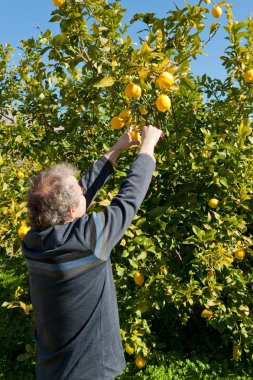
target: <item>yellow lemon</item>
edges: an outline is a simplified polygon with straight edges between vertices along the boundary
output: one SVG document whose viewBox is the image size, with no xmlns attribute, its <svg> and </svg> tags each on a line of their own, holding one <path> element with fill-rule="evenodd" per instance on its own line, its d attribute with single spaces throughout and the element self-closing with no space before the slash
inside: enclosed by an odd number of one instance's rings
<svg viewBox="0 0 253 380">
<path fill-rule="evenodd" d="M 127 97 L 134 98 L 139 98 L 141 95 L 141 88 L 140 86 L 133 83 L 133 82 L 129 82 L 125 89 L 125 94 Z"/>
<path fill-rule="evenodd" d="M 163 88 L 167 88 L 174 84 L 174 77 L 171 73 L 167 72 L 162 72 L 164 73 L 161 73 L 158 79 L 158 85 Z"/>
<path fill-rule="evenodd" d="M 134 281 L 136 284 L 141 286 L 144 282 L 144 275 L 140 272 L 136 272 L 134 277 Z"/>
<path fill-rule="evenodd" d="M 136 360 L 135 358 L 135 363 L 138 368 L 140 369 L 144 367 L 146 363 L 145 359 L 140 355 L 137 355 Z"/>
<path fill-rule="evenodd" d="M 213 314 L 214 313 L 210 310 L 206 309 L 204 309 L 201 314 L 201 317 L 206 318 L 211 318 Z"/>
<path fill-rule="evenodd" d="M 214 209 L 216 208 L 219 202 L 219 200 L 214 198 L 210 199 L 208 202 L 208 206 Z"/>
<path fill-rule="evenodd" d="M 56 6 L 61 7 L 65 2 L 65 0 L 53 0 L 53 4 Z"/>
<path fill-rule="evenodd" d="M 25 176 L 23 172 L 22 171 L 18 171 L 16 175 L 17 178 L 19 179 L 23 179 Z"/>
<path fill-rule="evenodd" d="M 156 101 L 156 105 L 157 109 L 161 112 L 165 112 L 169 110 L 171 107 L 171 101 L 169 97 L 165 94 L 160 94 L 157 99 Z"/>
<path fill-rule="evenodd" d="M 244 249 L 240 249 L 234 252 L 235 259 L 236 258 L 240 260 L 242 260 L 245 256 L 245 251 Z"/>
<path fill-rule="evenodd" d="M 113 117 L 111 120 L 111 125 L 113 129 L 121 129 L 124 125 L 124 120 L 122 118 L 118 117 Z"/>
<path fill-rule="evenodd" d="M 204 0 L 204 3 L 208 5 L 211 3 L 211 0 Z"/>
<path fill-rule="evenodd" d="M 136 130 L 135 129 L 130 132 L 131 138 L 133 140 L 141 141 L 141 137 L 140 133 Z"/>
<path fill-rule="evenodd" d="M 122 120 L 123 119 L 125 125 L 131 124 L 132 120 L 132 114 L 131 109 L 127 108 L 129 109 L 124 109 L 124 110 L 120 112 L 119 116 Z"/>
<path fill-rule="evenodd" d="M 215 5 L 212 11 L 212 16 L 216 18 L 220 18 L 222 14 L 222 10 L 221 7 L 220 7 L 217 5 Z"/>
<path fill-rule="evenodd" d="M 31 228 L 25 225 L 23 225 L 19 228 L 18 233 L 18 235 L 22 238 L 24 238 L 27 233 L 30 229 Z"/>
<path fill-rule="evenodd" d="M 131 115 L 131 109 L 127 108 L 127 109 L 122 110 L 119 115 L 120 118 L 125 119 L 130 117 Z"/>
<path fill-rule="evenodd" d="M 249 69 L 244 75 L 243 77 L 245 82 L 249 82 L 247 83 L 253 82 L 253 69 Z"/>
</svg>

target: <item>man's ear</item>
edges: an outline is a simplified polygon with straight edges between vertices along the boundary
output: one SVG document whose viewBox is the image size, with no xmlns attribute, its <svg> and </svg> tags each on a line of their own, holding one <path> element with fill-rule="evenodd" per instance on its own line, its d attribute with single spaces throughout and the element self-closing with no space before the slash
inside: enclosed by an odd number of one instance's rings
<svg viewBox="0 0 253 380">
<path fill-rule="evenodd" d="M 76 210 L 72 208 L 70 208 L 70 217 L 71 221 L 75 219 L 76 215 Z"/>
</svg>

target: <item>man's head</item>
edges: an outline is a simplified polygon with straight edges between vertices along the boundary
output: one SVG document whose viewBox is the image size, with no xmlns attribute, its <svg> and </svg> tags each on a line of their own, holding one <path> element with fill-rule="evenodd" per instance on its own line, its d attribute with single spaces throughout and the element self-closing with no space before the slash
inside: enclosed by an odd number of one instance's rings
<svg viewBox="0 0 253 380">
<path fill-rule="evenodd" d="M 63 224 L 71 221 L 77 217 L 80 217 L 84 215 L 86 211 L 86 201 L 83 190 L 80 186 L 75 176 L 77 171 L 70 164 L 60 164 L 50 167 L 46 170 L 41 172 L 30 181 L 30 188 L 27 194 L 27 202 L 28 214 L 30 219 L 31 227 L 35 229 L 42 230 L 48 227 L 58 224 Z"/>
</svg>

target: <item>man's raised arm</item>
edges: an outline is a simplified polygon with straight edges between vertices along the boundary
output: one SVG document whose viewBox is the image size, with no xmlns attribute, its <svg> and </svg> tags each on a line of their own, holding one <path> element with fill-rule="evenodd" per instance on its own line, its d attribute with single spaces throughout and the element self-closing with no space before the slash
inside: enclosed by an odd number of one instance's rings
<svg viewBox="0 0 253 380">
<path fill-rule="evenodd" d="M 126 131 L 111 149 L 103 156 L 96 161 L 91 167 L 82 177 L 78 183 L 86 190 L 86 205 L 87 209 L 94 198 L 96 197 L 99 191 L 110 178 L 114 171 L 113 167 L 115 164 L 118 157 L 122 151 L 126 150 L 129 146 L 134 145 L 140 144 L 140 142 L 131 138 L 130 131 Z"/>
</svg>

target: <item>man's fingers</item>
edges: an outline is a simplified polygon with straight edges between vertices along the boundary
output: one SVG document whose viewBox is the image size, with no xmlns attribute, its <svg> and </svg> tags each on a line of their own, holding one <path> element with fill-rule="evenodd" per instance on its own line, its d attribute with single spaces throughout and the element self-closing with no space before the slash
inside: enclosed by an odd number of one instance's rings
<svg viewBox="0 0 253 380">
<path fill-rule="evenodd" d="M 141 141 L 137 140 L 133 140 L 129 143 L 132 145 L 140 145 L 141 143 Z"/>
</svg>

